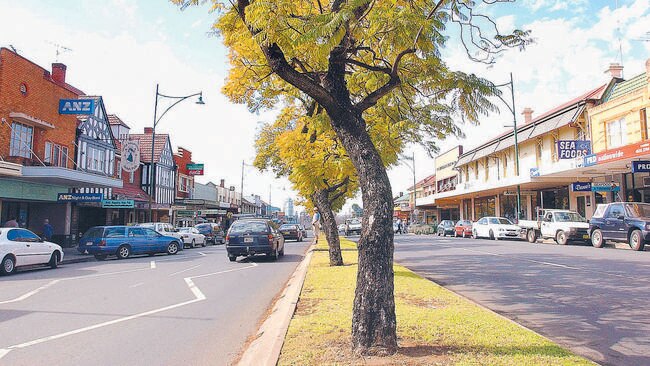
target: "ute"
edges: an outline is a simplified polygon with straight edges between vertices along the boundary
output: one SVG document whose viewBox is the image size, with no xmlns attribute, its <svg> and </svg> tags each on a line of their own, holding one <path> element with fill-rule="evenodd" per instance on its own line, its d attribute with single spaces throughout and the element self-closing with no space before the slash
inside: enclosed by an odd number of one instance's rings
<svg viewBox="0 0 650 366">
<path fill-rule="evenodd" d="M 570 241 L 589 242 L 589 225 L 584 217 L 576 212 L 568 210 L 563 210 L 548 209 L 538 211 L 537 220 L 519 220 L 519 226 L 525 230 L 526 239 L 533 244 L 539 238 L 555 240 L 558 244 L 565 245 Z"/>
</svg>

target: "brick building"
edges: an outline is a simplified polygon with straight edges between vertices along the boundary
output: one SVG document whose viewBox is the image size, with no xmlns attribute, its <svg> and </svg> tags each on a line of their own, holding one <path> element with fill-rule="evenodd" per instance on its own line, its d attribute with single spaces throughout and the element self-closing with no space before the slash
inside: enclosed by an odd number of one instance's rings
<svg viewBox="0 0 650 366">
<path fill-rule="evenodd" d="M 194 182 L 194 176 L 189 174 L 187 167 L 188 164 L 195 164 L 192 160 L 192 152 L 182 147 L 178 147 L 176 153 L 172 156 L 177 167 L 177 173 L 176 194 L 175 196 L 177 200 L 189 199 L 193 198 Z"/>
</svg>

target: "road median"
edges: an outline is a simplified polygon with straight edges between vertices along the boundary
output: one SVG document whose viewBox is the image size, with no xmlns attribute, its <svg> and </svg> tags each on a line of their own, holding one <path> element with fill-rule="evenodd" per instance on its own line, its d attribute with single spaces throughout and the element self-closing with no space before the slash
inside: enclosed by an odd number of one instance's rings
<svg viewBox="0 0 650 366">
<path fill-rule="evenodd" d="M 323 251 L 313 251 L 297 306 L 290 323 L 278 364 L 283 365 L 361 365 L 365 364 L 394 365 L 594 365 L 590 361 L 573 354 L 547 339 L 436 284 L 421 277 L 404 267 L 395 264 L 395 293 L 399 348 L 398 353 L 390 357 L 365 359 L 354 356 L 351 351 L 351 322 L 357 267 L 357 253 L 349 250 L 343 250 L 345 266 L 330 267 L 328 253 Z M 341 249 L 355 248 L 355 243 L 341 237 Z M 326 243 L 319 243 L 318 248 L 326 247 Z"/>
</svg>

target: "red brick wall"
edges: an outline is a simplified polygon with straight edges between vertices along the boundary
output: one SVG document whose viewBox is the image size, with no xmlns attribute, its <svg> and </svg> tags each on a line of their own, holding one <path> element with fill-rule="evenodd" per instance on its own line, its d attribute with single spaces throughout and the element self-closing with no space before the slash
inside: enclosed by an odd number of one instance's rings
<svg viewBox="0 0 650 366">
<path fill-rule="evenodd" d="M 177 166 L 177 173 L 176 177 L 177 181 L 176 188 L 176 198 L 189 198 L 189 192 L 183 192 L 179 191 L 180 185 L 181 174 L 185 175 L 189 175 L 189 171 L 187 168 L 187 164 L 193 164 L 191 151 L 185 149 L 181 147 L 178 147 L 178 152 L 173 155 L 174 162 Z M 188 186 L 189 184 L 188 191 L 193 188 L 193 177 L 190 176 Z"/>
<path fill-rule="evenodd" d="M 47 122 L 55 126 L 55 129 L 45 129 L 34 125 L 33 149 L 40 159 L 44 158 L 45 141 L 50 141 L 59 145 L 67 147 L 71 159 L 74 159 L 74 154 L 76 150 L 74 145 L 77 122 L 75 115 L 59 115 L 58 110 L 59 99 L 73 99 L 78 98 L 79 94 L 63 84 L 57 84 L 49 77 L 45 75 L 46 70 L 41 67 L 3 47 L 0 51 L 0 118 L 6 119 L 7 123 L 0 123 L 0 155 L 6 160 L 25 164 L 38 163 L 38 159 L 33 159 L 33 162 L 20 158 L 9 158 L 11 129 L 12 120 L 9 116 L 10 112 L 19 112 Z M 27 94 L 23 95 L 20 90 L 21 83 L 27 84 Z M 68 167 L 73 168 L 72 162 L 68 160 Z"/>
</svg>

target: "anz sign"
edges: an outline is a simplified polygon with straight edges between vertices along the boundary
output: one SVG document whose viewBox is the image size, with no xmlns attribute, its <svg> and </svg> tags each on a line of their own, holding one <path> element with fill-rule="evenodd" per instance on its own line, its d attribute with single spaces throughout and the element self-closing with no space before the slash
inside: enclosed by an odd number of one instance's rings
<svg viewBox="0 0 650 366">
<path fill-rule="evenodd" d="M 90 115 L 94 113 L 95 105 L 95 100 L 91 99 L 61 99 L 59 102 L 59 114 L 63 115 L 67 114 L 80 115 Z"/>
</svg>

